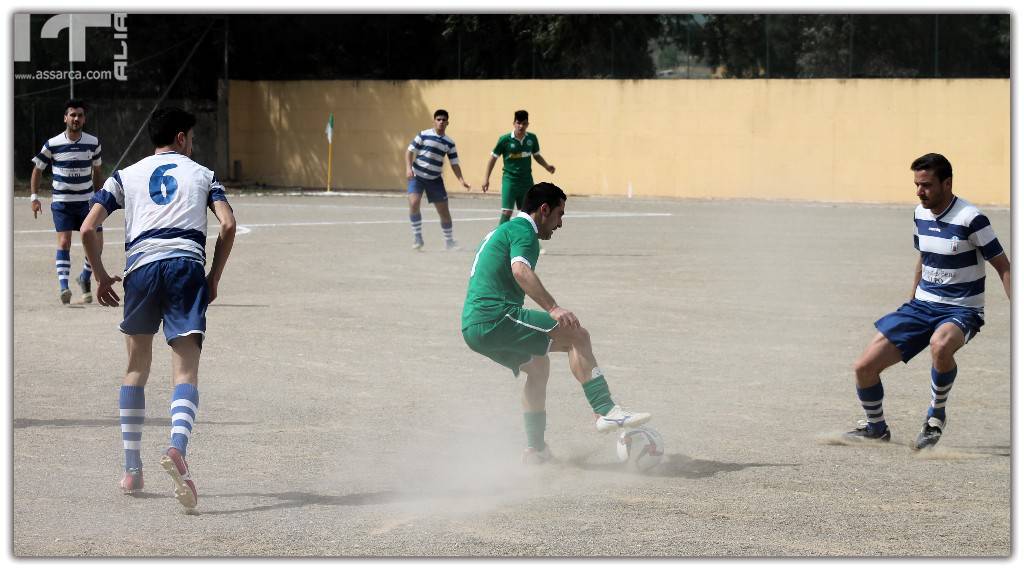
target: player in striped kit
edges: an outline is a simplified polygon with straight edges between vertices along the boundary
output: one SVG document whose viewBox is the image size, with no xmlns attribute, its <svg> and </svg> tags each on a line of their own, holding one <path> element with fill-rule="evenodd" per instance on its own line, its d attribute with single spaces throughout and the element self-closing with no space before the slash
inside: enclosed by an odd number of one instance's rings
<svg viewBox="0 0 1024 570">
<path fill-rule="evenodd" d="M 448 197 L 443 183 L 442 174 L 444 159 L 447 155 L 453 171 L 463 187 L 469 190 L 471 186 L 465 181 L 460 167 L 454 141 L 445 134 L 449 121 L 449 113 L 443 109 L 438 109 L 433 116 L 435 127 L 420 132 L 408 146 L 405 155 L 406 176 L 408 180 L 409 215 L 414 237 L 413 248 L 421 251 L 424 244 L 422 236 L 422 218 L 420 208 L 422 197 L 425 191 L 429 203 L 434 204 L 439 216 L 447 250 L 457 249 L 457 244 L 453 237 L 453 225 L 448 204 Z"/>
<path fill-rule="evenodd" d="M 953 355 L 979 332 L 984 323 L 985 260 L 997 271 L 1007 297 L 1011 296 L 1011 263 L 1003 250 L 987 217 L 974 206 L 952 193 L 952 166 L 943 155 L 931 153 L 916 159 L 911 166 L 920 204 L 915 211 L 914 246 L 920 253 L 915 272 L 913 297 L 896 311 L 884 316 L 875 323 L 878 332 L 855 364 L 857 394 L 868 420 L 846 436 L 855 440 L 890 440 L 891 434 L 882 411 L 883 389 L 879 373 L 900 361 L 906 362 L 930 345 L 932 358 L 931 383 L 932 396 L 923 427 L 915 441 L 915 449 L 930 448 L 938 442 L 946 426 L 946 403 L 958 370 Z"/>
<path fill-rule="evenodd" d="M 112 286 L 122 278 L 109 275 L 102 262 L 95 230 L 110 213 L 122 207 L 125 211 L 126 269 L 124 273 L 124 317 L 119 329 L 127 335 L 128 367 L 119 396 L 122 439 L 125 452 L 125 473 L 120 485 L 125 494 L 144 488 L 140 444 L 145 414 L 144 390 L 150 372 L 153 338 L 162 322 L 165 339 L 172 351 L 171 443 L 160 463 L 173 479 L 176 499 L 187 509 L 195 508 L 197 495 L 185 458 L 199 404 L 198 367 L 206 326 L 205 309 L 217 296 L 218 285 L 233 244 L 236 219 L 214 172 L 190 160 L 195 116 L 178 108 L 163 108 L 152 113 L 148 129 L 156 153 L 127 168 L 115 172 L 93 199 L 91 210 L 82 227 L 83 242 L 90 259 L 94 259 L 98 302 L 105 306 L 117 306 L 119 299 Z M 220 221 L 220 229 L 209 273 L 204 275 L 208 207 Z"/>
<path fill-rule="evenodd" d="M 61 303 L 65 305 L 70 303 L 72 294 L 69 288 L 71 233 L 79 230 L 89 210 L 89 202 L 101 177 L 102 151 L 98 138 L 83 131 L 86 120 L 86 104 L 80 100 L 72 99 L 65 103 L 64 121 L 66 130 L 46 141 L 40 151 L 32 160 L 34 167 L 30 178 L 31 198 L 31 208 L 35 218 L 41 211 L 41 205 L 37 194 L 42 174 L 48 166 L 52 168 L 52 195 L 51 210 L 57 235 L 56 268 Z M 83 293 L 83 302 L 92 303 L 91 286 L 92 269 L 88 260 L 84 259 L 82 272 L 75 278 Z"/>
</svg>

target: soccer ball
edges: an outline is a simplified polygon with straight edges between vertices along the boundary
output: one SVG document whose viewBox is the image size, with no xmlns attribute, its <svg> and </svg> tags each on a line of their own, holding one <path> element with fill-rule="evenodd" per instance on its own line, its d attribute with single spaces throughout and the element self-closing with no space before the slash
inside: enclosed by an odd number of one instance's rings
<svg viewBox="0 0 1024 570">
<path fill-rule="evenodd" d="M 638 427 L 621 431 L 617 439 L 617 453 L 620 460 L 631 468 L 641 472 L 645 472 L 653 468 L 662 461 L 664 454 L 664 445 L 661 435 L 651 427 Z"/>
</svg>

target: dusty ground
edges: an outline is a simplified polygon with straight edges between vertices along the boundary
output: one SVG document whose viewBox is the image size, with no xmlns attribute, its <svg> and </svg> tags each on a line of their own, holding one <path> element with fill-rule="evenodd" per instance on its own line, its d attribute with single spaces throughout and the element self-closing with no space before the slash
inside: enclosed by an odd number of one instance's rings
<svg viewBox="0 0 1024 570">
<path fill-rule="evenodd" d="M 895 435 L 893 445 L 854 447 L 831 444 L 862 415 L 853 388 L 851 364 L 873 333 L 873 320 L 898 306 L 910 291 L 914 258 L 910 204 L 898 207 L 791 203 L 570 199 L 564 226 L 546 246 L 537 271 L 560 304 L 576 312 L 591 332 L 614 397 L 634 409 L 651 411 L 667 445 L 667 460 L 648 476 L 624 472 L 616 463 L 613 437 L 596 434 L 582 391 L 571 378 L 564 355 L 553 356 L 547 437 L 560 462 L 531 470 L 517 463 L 524 440 L 516 379 L 463 345 L 458 325 L 467 276 L 477 242 L 497 221 L 497 197 L 452 199 L 461 252 L 443 252 L 436 213 L 424 207 L 426 251 L 413 253 L 404 200 L 395 196 L 232 196 L 242 228 L 210 317 L 200 382 L 201 407 L 189 458 L 200 493 L 199 515 L 184 516 L 157 461 L 168 438 L 169 350 L 157 340 L 144 439 L 146 493 L 131 499 L 117 490 L 122 458 L 117 416 L 117 391 L 125 364 L 119 309 L 58 305 L 50 218 L 31 219 L 25 198 L 13 199 L 13 390 L 12 547 L 14 556 L 248 556 L 325 557 L 408 556 L 769 556 L 1008 557 L 1011 553 L 1010 304 L 990 269 L 986 327 L 958 357 L 960 372 L 949 402 L 950 426 L 935 453 L 915 454 L 909 447 L 927 408 L 929 358 L 922 356 L 885 374 L 886 413 Z M 118 213 L 107 223 L 108 265 L 123 268 L 123 218 Z M 987 211 L 1005 248 L 1010 246 L 1009 210 Z M 72 273 L 79 271 L 83 253 L 75 238 Z"/>
</svg>

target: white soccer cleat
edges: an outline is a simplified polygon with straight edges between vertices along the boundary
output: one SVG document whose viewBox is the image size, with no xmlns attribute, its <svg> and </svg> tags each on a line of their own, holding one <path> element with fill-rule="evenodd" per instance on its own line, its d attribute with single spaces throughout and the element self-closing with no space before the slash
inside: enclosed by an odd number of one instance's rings
<svg viewBox="0 0 1024 570">
<path fill-rule="evenodd" d="M 449 251 L 456 251 L 460 249 L 460 248 L 457 242 L 453 239 L 446 241 L 446 250 Z"/>
<path fill-rule="evenodd" d="M 522 456 L 522 463 L 525 465 L 539 465 L 544 464 L 552 460 L 553 457 L 550 449 L 550 445 L 545 444 L 544 450 L 538 452 L 535 448 L 529 447 L 524 450 Z"/>
<path fill-rule="evenodd" d="M 424 247 L 424 242 L 422 238 L 416 238 L 411 248 L 418 251 L 422 251 L 423 245 Z"/>
<path fill-rule="evenodd" d="M 596 428 L 599 432 L 604 433 L 615 429 L 636 427 L 647 423 L 651 418 L 653 414 L 640 412 L 631 412 L 624 410 L 620 405 L 615 405 L 607 414 L 598 418 L 596 422 Z"/>
</svg>

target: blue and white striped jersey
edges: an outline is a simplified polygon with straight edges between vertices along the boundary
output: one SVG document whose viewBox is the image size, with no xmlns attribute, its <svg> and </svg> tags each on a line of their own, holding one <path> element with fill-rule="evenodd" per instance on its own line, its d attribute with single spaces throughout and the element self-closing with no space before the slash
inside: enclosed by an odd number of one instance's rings
<svg viewBox="0 0 1024 570">
<path fill-rule="evenodd" d="M 67 202 L 88 201 L 93 197 L 94 185 L 92 178 L 92 167 L 102 165 L 100 143 L 95 136 L 82 132 L 78 141 L 70 141 L 65 131 L 49 139 L 32 161 L 38 169 L 45 170 L 47 166 L 52 166 L 52 200 L 56 202 Z"/>
<path fill-rule="evenodd" d="M 205 250 L 207 230 L 207 208 L 211 208 L 215 201 L 227 201 L 223 187 L 212 171 L 181 154 L 169 151 L 144 158 L 133 165 L 113 173 L 93 199 L 94 204 L 99 203 L 110 213 L 120 208 L 125 210 L 126 275 L 133 270 L 148 263 L 172 257 L 187 257 L 205 265 Z"/>
<path fill-rule="evenodd" d="M 989 221 L 975 206 L 955 195 L 952 202 L 943 213 L 937 216 L 919 204 L 915 211 L 915 225 L 914 246 L 921 252 L 922 276 L 914 297 L 919 300 L 973 308 L 984 310 L 985 261 L 1002 254 L 1003 250 Z"/>
<path fill-rule="evenodd" d="M 408 150 L 415 153 L 413 164 L 413 169 L 416 176 L 430 180 L 436 179 L 441 176 L 444 157 L 448 156 L 450 164 L 455 165 L 459 163 L 454 141 L 446 135 L 438 135 L 434 129 L 427 129 L 420 132 L 409 145 Z"/>
</svg>

